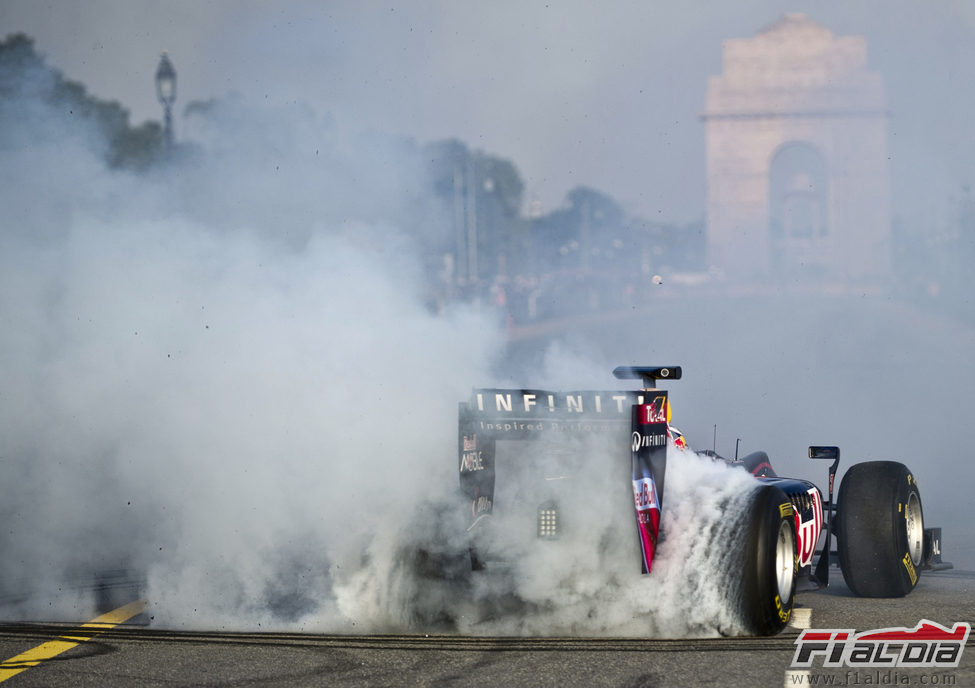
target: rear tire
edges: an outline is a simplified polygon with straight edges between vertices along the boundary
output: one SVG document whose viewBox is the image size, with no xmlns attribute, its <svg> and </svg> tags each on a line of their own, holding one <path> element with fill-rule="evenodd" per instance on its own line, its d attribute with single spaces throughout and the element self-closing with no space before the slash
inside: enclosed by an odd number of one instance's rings
<svg viewBox="0 0 975 688">
<path fill-rule="evenodd" d="M 753 635 L 773 635 L 778 633 L 790 622 L 794 601 L 797 570 L 796 539 L 793 505 L 785 492 L 772 485 L 763 485 L 756 490 L 746 515 L 745 523 L 747 528 L 741 571 L 740 615 L 745 629 Z"/>
<path fill-rule="evenodd" d="M 923 553 L 923 514 L 918 486 L 910 470 L 904 464 L 888 461 L 857 463 L 847 471 L 840 486 L 837 502 L 836 529 L 840 567 L 847 585 L 855 595 L 863 597 L 901 597 L 911 592 L 917 584 Z"/>
</svg>

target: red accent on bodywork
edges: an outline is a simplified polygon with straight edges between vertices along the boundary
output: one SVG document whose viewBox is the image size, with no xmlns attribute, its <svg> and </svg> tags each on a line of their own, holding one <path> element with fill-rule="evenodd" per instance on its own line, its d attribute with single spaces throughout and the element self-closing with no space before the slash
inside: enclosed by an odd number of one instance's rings
<svg viewBox="0 0 975 688">
<path fill-rule="evenodd" d="M 660 513 L 659 509 L 655 507 L 638 511 L 638 526 L 644 563 L 647 573 L 651 572 L 652 566 L 659 529 Z"/>
<path fill-rule="evenodd" d="M 801 511 L 793 502 L 794 512 L 794 520 L 796 529 L 798 565 L 802 567 L 811 564 L 822 529 L 823 523 L 823 514 L 821 496 L 816 488 L 812 488 L 807 491 L 812 501 L 812 514 L 808 520 L 803 520 Z"/>
</svg>

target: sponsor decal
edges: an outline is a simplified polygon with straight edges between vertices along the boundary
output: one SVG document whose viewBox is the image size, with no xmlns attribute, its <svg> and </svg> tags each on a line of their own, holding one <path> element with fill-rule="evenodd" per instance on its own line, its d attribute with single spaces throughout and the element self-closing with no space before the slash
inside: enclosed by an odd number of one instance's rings
<svg viewBox="0 0 975 688">
<path fill-rule="evenodd" d="M 655 483 L 652 478 L 642 478 L 633 481 L 633 488 L 636 510 L 640 512 L 654 508 L 660 508 L 657 499 Z"/>
<path fill-rule="evenodd" d="M 485 431 L 490 432 L 506 432 L 541 431 L 544 429 L 542 422 L 534 423 L 515 422 L 495 423 L 480 421 L 480 428 Z"/>
<path fill-rule="evenodd" d="M 466 435 L 462 436 L 462 449 L 460 461 L 460 474 L 484 470 L 483 452 L 477 448 L 477 434 L 469 436 Z"/>
<path fill-rule="evenodd" d="M 809 488 L 808 493 L 808 500 L 811 505 L 807 505 L 803 510 L 796 509 L 794 518 L 796 527 L 798 563 L 800 567 L 811 564 L 823 524 L 823 513 L 821 497 L 817 488 Z"/>
<path fill-rule="evenodd" d="M 791 667 L 810 667 L 817 661 L 824 667 L 879 668 L 958 668 L 970 631 L 970 623 L 957 621 L 950 629 L 928 619 L 922 619 L 915 628 L 889 628 L 859 632 L 849 629 L 805 629 L 795 641 L 796 649 Z"/>
<path fill-rule="evenodd" d="M 611 422 L 586 416 L 586 420 L 581 420 L 573 422 L 568 420 L 528 422 L 517 421 L 507 422 L 498 422 L 478 421 L 478 429 L 489 435 L 509 434 L 521 437 L 529 437 L 534 433 L 538 433 L 550 431 L 561 432 L 603 433 L 615 435 L 620 432 L 620 422 Z"/>
<path fill-rule="evenodd" d="M 556 415 L 603 414 L 609 416 L 618 416 L 628 413 L 632 404 L 644 404 L 644 395 L 635 392 L 613 391 L 562 392 L 558 393 L 537 390 L 513 390 L 479 389 L 474 391 L 472 409 L 476 413 L 505 418 L 536 418 Z"/>
<path fill-rule="evenodd" d="M 642 447 L 661 447 L 666 446 L 667 437 L 666 434 L 645 434 L 634 431 L 631 437 L 631 448 L 633 452 L 637 452 Z"/>
<path fill-rule="evenodd" d="M 779 595 L 777 593 L 774 600 L 777 612 L 779 617 L 782 622 L 786 623 L 790 620 L 792 612 L 791 608 L 787 610 L 783 608 L 783 606 Z"/>
<path fill-rule="evenodd" d="M 667 434 L 672 440 L 676 447 L 682 449 L 687 449 L 687 443 L 682 433 L 678 429 L 668 425 Z"/>
<path fill-rule="evenodd" d="M 648 425 L 658 423 L 665 423 L 669 422 L 671 416 L 667 396 L 661 395 L 654 398 L 653 401 L 647 404 L 641 405 L 641 424 Z"/>
<path fill-rule="evenodd" d="M 460 468 L 460 473 L 480 471 L 484 469 L 482 451 L 464 451 L 461 457 Z"/>
<path fill-rule="evenodd" d="M 493 503 L 490 497 L 478 496 L 472 501 L 472 514 L 474 518 L 486 513 L 490 513 L 492 511 Z"/>
<path fill-rule="evenodd" d="M 902 561 L 908 573 L 912 585 L 915 585 L 917 583 L 918 577 L 909 552 L 904 556 Z"/>
<path fill-rule="evenodd" d="M 655 551 L 659 529 L 660 511 L 655 482 L 650 476 L 633 480 L 633 488 L 638 530 L 643 558 L 642 567 L 644 573 L 650 573 Z"/>
</svg>

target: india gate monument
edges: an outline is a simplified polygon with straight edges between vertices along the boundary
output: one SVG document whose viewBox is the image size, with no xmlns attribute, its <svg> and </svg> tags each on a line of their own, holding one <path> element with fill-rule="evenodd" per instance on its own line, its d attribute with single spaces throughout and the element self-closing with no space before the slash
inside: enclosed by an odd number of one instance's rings
<svg viewBox="0 0 975 688">
<path fill-rule="evenodd" d="M 710 267 L 728 279 L 757 280 L 875 283 L 884 279 L 890 272 L 890 204 L 887 165 L 887 114 L 882 76 L 866 68 L 866 42 L 863 36 L 839 36 L 802 14 L 788 14 L 753 37 L 729 39 L 723 44 L 723 74 L 709 78 L 704 119 L 706 134 L 708 258 Z"/>
</svg>

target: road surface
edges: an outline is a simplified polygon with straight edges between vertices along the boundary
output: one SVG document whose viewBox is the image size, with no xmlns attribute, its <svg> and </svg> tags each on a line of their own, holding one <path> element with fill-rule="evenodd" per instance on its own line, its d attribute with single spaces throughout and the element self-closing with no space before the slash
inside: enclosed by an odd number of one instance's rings
<svg viewBox="0 0 975 688">
<path fill-rule="evenodd" d="M 792 627 L 775 638 L 645 640 L 630 638 L 510 638 L 431 635 L 347 636 L 304 634 L 209 633 L 170 632 L 138 624 L 146 619 L 137 600 L 102 617 L 73 624 L 0 624 L 0 682 L 3 688 L 25 686 L 173 687 L 180 686 L 612 686 L 975 685 L 975 638 L 969 639 L 957 669 L 824 670 L 817 663 L 809 670 L 790 669 L 800 628 Z M 975 620 L 975 572 L 949 571 L 923 575 L 913 594 L 897 601 L 852 598 L 839 577 L 828 592 L 800 593 L 795 624 L 820 629 L 851 628 L 859 631 L 893 627 L 913 628 L 924 618 L 945 626 Z M 119 620 L 131 615 L 136 624 Z"/>
</svg>

